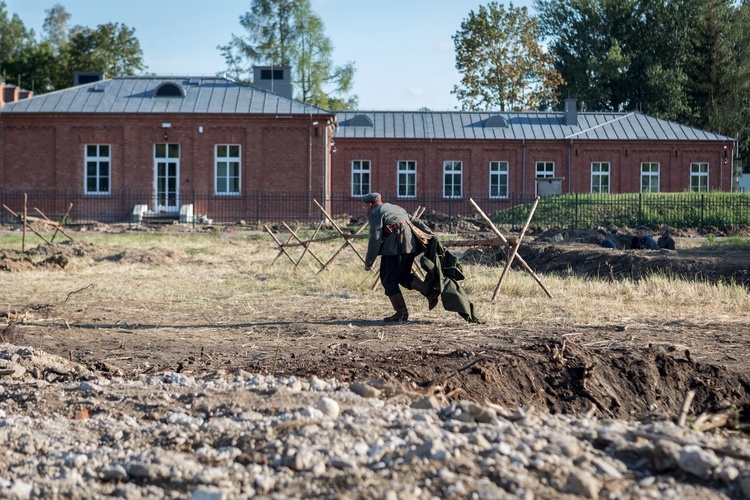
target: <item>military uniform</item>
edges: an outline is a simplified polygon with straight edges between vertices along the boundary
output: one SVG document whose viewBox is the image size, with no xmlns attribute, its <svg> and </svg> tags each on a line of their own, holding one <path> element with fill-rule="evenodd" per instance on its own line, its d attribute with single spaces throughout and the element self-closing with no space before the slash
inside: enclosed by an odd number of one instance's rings
<svg viewBox="0 0 750 500">
<path fill-rule="evenodd" d="M 379 276 L 385 292 L 397 313 L 385 319 L 387 321 L 407 321 L 408 311 L 399 286 L 418 291 L 428 297 L 430 309 L 434 308 L 439 297 L 424 293 L 422 281 L 412 273 L 412 267 L 415 257 L 425 248 L 420 246 L 411 224 L 418 221 L 401 207 L 393 204 L 381 203 L 379 193 L 370 193 L 361 200 L 369 204 L 368 221 L 370 228 L 367 251 L 365 259 L 365 268 L 370 269 L 379 254 L 381 258 Z M 428 229 L 424 225 L 420 224 L 420 230 Z"/>
</svg>

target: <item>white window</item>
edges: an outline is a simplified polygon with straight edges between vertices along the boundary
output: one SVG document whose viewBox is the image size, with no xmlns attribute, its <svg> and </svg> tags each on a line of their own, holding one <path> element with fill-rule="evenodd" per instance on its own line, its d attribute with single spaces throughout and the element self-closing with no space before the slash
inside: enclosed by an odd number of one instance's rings
<svg viewBox="0 0 750 500">
<path fill-rule="evenodd" d="M 352 174 L 351 178 L 352 186 L 352 197 L 358 197 L 363 196 L 370 192 L 370 160 L 352 160 L 351 167 Z"/>
<path fill-rule="evenodd" d="M 554 177 L 554 162 L 536 162 L 536 178 L 549 178 Z"/>
<path fill-rule="evenodd" d="M 240 194 L 240 145 L 215 145 L 215 192 L 219 195 L 233 195 Z"/>
<path fill-rule="evenodd" d="M 696 192 L 708 192 L 708 185 L 709 163 L 691 163 L 690 168 L 690 190 Z"/>
<path fill-rule="evenodd" d="M 592 162 L 591 167 L 591 193 L 610 193 L 610 164 L 607 162 Z"/>
<path fill-rule="evenodd" d="M 109 194 L 111 189 L 111 149 L 109 145 L 103 145 L 89 144 L 85 146 L 85 190 L 86 194 Z"/>
<path fill-rule="evenodd" d="M 405 198 L 408 197 L 416 197 L 416 161 L 398 161 L 397 172 L 397 196 Z"/>
<path fill-rule="evenodd" d="M 489 186 L 490 191 L 488 195 L 492 198 L 508 198 L 508 162 L 504 161 L 491 161 L 489 165 L 490 170 L 489 177 L 490 181 Z"/>
<path fill-rule="evenodd" d="M 444 161 L 444 191 L 443 196 L 446 198 L 460 198 L 462 195 L 462 161 Z"/>
<path fill-rule="evenodd" d="M 646 193 L 651 192 L 656 193 L 660 192 L 660 179 L 659 175 L 660 167 L 660 163 L 648 162 L 641 163 L 641 192 Z"/>
</svg>

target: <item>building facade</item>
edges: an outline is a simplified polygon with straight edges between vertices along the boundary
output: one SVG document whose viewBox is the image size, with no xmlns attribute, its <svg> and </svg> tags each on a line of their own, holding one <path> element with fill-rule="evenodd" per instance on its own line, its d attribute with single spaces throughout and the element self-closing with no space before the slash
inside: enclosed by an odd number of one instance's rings
<svg viewBox="0 0 750 500">
<path fill-rule="evenodd" d="M 118 77 L 3 104 L 0 108 L 0 199 L 18 208 L 22 193 L 32 195 L 34 205 L 48 214 L 62 214 L 73 203 L 73 214 L 85 211 L 100 221 L 121 221 L 143 213 L 176 214 L 188 222 L 200 214 L 223 222 L 271 220 L 319 220 L 321 215 L 313 199 L 337 214 L 360 214 L 359 198 L 369 191 L 380 191 L 386 199 L 408 206 L 419 205 L 448 213 L 472 213 L 468 198 L 492 202 L 496 210 L 539 195 L 574 193 L 622 193 L 732 190 L 734 139 L 636 113 L 578 113 L 575 100 L 567 100 L 565 112 L 331 112 L 293 101 L 286 67 L 256 70 L 256 79 L 272 78 L 266 89 L 243 85 L 219 77 Z"/>
</svg>

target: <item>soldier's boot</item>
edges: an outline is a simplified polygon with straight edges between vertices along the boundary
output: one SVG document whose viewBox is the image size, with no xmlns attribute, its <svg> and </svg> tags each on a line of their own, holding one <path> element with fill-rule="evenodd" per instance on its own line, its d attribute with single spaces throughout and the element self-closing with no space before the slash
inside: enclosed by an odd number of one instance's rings
<svg viewBox="0 0 750 500">
<path fill-rule="evenodd" d="M 433 310 L 437 306 L 439 298 L 439 293 L 433 290 L 425 291 L 425 285 L 422 280 L 415 276 L 412 280 L 410 287 L 412 290 L 416 290 L 418 291 L 427 298 L 429 310 Z"/>
<path fill-rule="evenodd" d="M 388 322 L 404 322 L 408 321 L 408 311 L 406 303 L 402 294 L 400 293 L 394 294 L 396 295 L 389 296 L 389 298 L 393 307 L 396 312 L 391 316 L 384 318 L 383 321 Z"/>
</svg>

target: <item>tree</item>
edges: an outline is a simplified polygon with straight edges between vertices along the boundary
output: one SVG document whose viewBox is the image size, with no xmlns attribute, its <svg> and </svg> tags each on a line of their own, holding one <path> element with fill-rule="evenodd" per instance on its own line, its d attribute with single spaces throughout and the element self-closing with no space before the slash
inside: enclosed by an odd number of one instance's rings
<svg viewBox="0 0 750 500">
<path fill-rule="evenodd" d="M 456 67 L 462 75 L 461 84 L 455 86 L 452 92 L 462 104 L 463 109 L 474 110 L 498 107 L 502 110 L 519 109 L 543 109 L 557 101 L 556 89 L 563 83 L 559 73 L 553 67 L 553 59 L 544 52 L 540 40 L 540 32 L 536 20 L 529 15 L 526 7 L 516 8 L 511 3 L 507 11 L 502 4 L 491 2 L 486 6 L 480 6 L 478 12 L 471 11 L 468 18 L 463 21 L 460 29 L 453 38 L 456 49 Z"/>
<path fill-rule="evenodd" d="M 356 107 L 357 96 L 346 96 L 351 90 L 355 71 L 354 64 L 350 62 L 342 66 L 335 66 L 332 61 L 333 47 L 330 40 L 325 34 L 324 23 L 312 10 L 309 0 L 253 0 L 250 12 L 240 17 L 240 23 L 247 33 L 245 37 L 234 35 L 228 44 L 219 47 L 226 61 L 229 73 L 235 80 L 251 83 L 252 65 L 257 64 L 285 66 L 291 66 L 293 74 L 292 82 L 297 100 L 326 109 L 347 109 Z"/>
<path fill-rule="evenodd" d="M 6 72 L 6 76 L 12 81 L 11 76 L 16 76 L 7 72 L 9 63 L 20 56 L 26 47 L 33 42 L 34 34 L 33 30 L 27 30 L 20 18 L 15 14 L 11 17 L 9 17 L 5 1 L 0 0 L 0 69 Z"/>
<path fill-rule="evenodd" d="M 74 71 L 99 71 L 110 77 L 133 74 L 144 69 L 143 56 L 139 41 L 135 36 L 135 30 L 119 23 L 108 23 L 99 26 L 94 30 L 84 27 L 76 27 L 67 45 L 61 53 L 65 58 L 65 70 L 62 77 L 68 81 L 66 87 L 72 83 Z"/>
<path fill-rule="evenodd" d="M 46 40 L 50 42 L 53 47 L 59 51 L 68 44 L 68 22 L 71 16 L 62 5 L 58 3 L 51 8 L 45 11 L 47 15 L 43 25 L 43 30 L 45 34 Z"/>
</svg>

